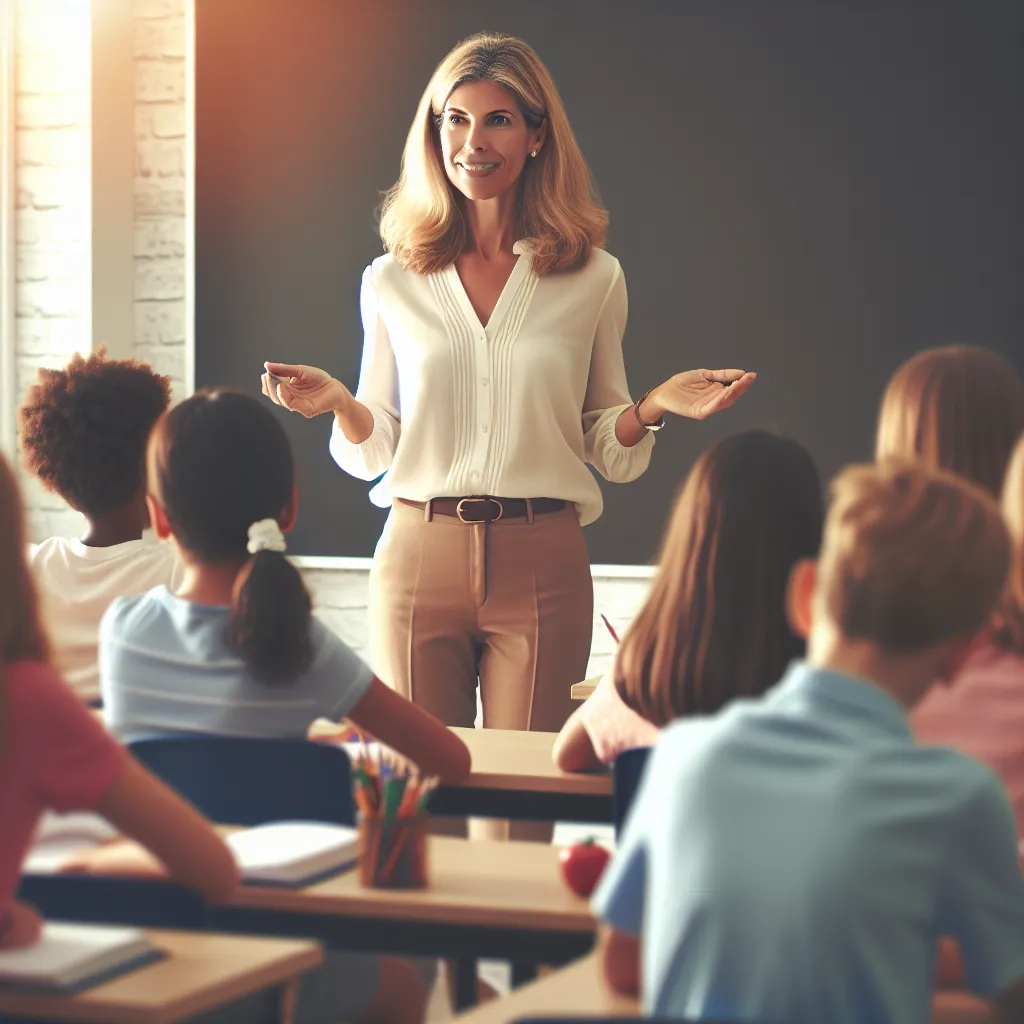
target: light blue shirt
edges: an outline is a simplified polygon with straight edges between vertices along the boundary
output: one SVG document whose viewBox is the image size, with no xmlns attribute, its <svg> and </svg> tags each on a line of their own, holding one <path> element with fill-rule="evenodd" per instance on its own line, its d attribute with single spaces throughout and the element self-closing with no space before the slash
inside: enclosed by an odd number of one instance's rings
<svg viewBox="0 0 1024 1024">
<path fill-rule="evenodd" d="M 884 691 L 867 682 L 795 663 L 780 684 L 760 700 L 740 700 L 713 717 L 680 721 L 665 729 L 651 757 L 619 848 L 594 898 L 595 912 L 619 931 L 642 936 L 645 1009 L 655 1014 L 791 1024 L 922 1024 L 929 1019 L 936 949 L 940 936 L 954 936 L 963 954 L 968 986 L 981 997 L 996 994 L 1024 976 L 1024 893 L 1013 813 L 999 782 L 987 768 L 951 750 L 916 746 L 903 709 Z"/>
<path fill-rule="evenodd" d="M 310 670 L 288 685 L 272 685 L 255 682 L 224 638 L 231 612 L 229 608 L 200 605 L 174 596 L 162 585 L 143 594 L 114 600 L 101 621 L 99 647 L 100 681 L 107 727 L 124 743 L 157 735 L 193 733 L 242 737 L 305 738 L 310 723 L 319 717 L 337 720 L 348 714 L 366 692 L 374 676 L 364 662 L 318 619 L 311 622 L 314 657 Z"/>
</svg>

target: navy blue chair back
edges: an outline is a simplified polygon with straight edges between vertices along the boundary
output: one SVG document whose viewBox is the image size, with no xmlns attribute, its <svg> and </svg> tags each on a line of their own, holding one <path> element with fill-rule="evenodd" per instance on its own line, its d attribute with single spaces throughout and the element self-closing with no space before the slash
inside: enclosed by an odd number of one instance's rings
<svg viewBox="0 0 1024 1024">
<path fill-rule="evenodd" d="M 282 820 L 308 820 L 347 825 L 355 824 L 350 762 L 347 753 L 339 747 L 302 740 L 252 739 L 198 736 L 145 739 L 129 744 L 136 758 L 195 805 L 203 814 L 215 822 L 251 826 Z"/>
<path fill-rule="evenodd" d="M 632 804 L 651 749 L 644 747 L 626 750 L 615 759 L 613 767 L 613 789 L 612 816 L 616 837 L 618 838 Z"/>
<path fill-rule="evenodd" d="M 634 1017 L 622 1018 L 571 1016 L 560 1017 L 537 1017 L 519 1018 L 511 1024 L 606 1024 L 611 1020 L 618 1024 L 740 1024 L 740 1022 L 717 1019 L 711 1019 Z"/>
<path fill-rule="evenodd" d="M 57 874 L 53 875 L 27 875 L 22 877 L 16 897 L 33 906 L 47 919 L 136 926 L 201 930 L 207 926 L 207 905 L 199 893 L 176 883 L 161 880 Z"/>
</svg>

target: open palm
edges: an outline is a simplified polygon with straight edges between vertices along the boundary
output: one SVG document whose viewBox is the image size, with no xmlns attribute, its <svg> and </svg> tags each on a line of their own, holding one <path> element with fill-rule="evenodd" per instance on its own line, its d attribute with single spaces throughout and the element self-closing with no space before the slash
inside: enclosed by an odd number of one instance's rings
<svg viewBox="0 0 1024 1024">
<path fill-rule="evenodd" d="M 665 382 L 658 390 L 657 399 L 666 412 L 692 419 L 701 420 L 734 404 L 750 387 L 756 378 L 756 373 L 735 369 L 724 369 L 716 370 L 698 369 L 678 373 Z"/>
</svg>

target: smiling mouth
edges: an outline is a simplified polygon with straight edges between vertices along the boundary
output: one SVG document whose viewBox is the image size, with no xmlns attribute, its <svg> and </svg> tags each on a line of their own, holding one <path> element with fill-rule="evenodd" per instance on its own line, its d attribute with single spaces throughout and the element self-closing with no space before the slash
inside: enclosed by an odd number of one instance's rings
<svg viewBox="0 0 1024 1024">
<path fill-rule="evenodd" d="M 460 169 L 473 176 L 480 176 L 489 174 L 498 168 L 501 164 L 494 162 L 480 162 L 470 163 L 457 160 L 456 164 Z"/>
</svg>

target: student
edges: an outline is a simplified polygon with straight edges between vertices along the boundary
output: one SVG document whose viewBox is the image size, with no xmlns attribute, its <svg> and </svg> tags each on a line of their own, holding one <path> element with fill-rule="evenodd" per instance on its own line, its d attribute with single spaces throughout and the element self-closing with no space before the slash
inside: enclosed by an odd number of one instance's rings
<svg viewBox="0 0 1024 1024">
<path fill-rule="evenodd" d="M 968 659 L 952 685 L 935 684 L 911 714 L 911 724 L 920 743 L 948 745 L 989 765 L 1002 779 L 1014 808 L 1018 834 L 1024 835 L 1024 435 L 1017 445 L 1004 482 L 1003 512 L 1009 526 L 1014 547 L 1011 575 L 989 642 L 979 647 Z"/>
<path fill-rule="evenodd" d="M 994 1003 L 1005 1022 L 1024 1022 L 1024 893 L 1013 817 L 1001 785 L 989 769 L 951 750 L 916 746 L 905 713 L 936 679 L 954 676 L 989 616 L 1005 580 L 1010 541 L 995 501 L 980 488 L 953 474 L 908 463 L 849 468 L 835 480 L 819 563 L 801 563 L 792 576 L 788 598 L 795 627 L 809 631 L 807 662 L 793 665 L 777 687 L 758 700 L 738 700 L 715 716 L 673 723 L 659 738 L 615 857 L 595 897 L 595 911 L 611 927 L 601 941 L 605 975 L 620 992 L 642 988 L 645 1008 L 656 1014 L 794 1024 L 911 1024 L 928 1020 L 938 938 L 949 935 L 960 944 L 969 988 Z"/>
<path fill-rule="evenodd" d="M 154 429 L 148 452 L 149 507 L 157 535 L 172 540 L 184 567 L 183 582 L 175 594 L 162 585 L 141 596 L 117 599 L 102 620 L 100 649 L 101 683 L 107 725 L 124 741 L 160 734 L 212 734 L 229 736 L 303 738 L 316 718 L 347 719 L 414 763 L 426 774 L 457 782 L 469 775 L 469 750 L 448 728 L 379 681 L 356 655 L 311 614 L 311 601 L 298 572 L 285 557 L 285 534 L 295 522 L 297 507 L 291 446 L 274 413 L 253 398 L 229 391 L 199 393 L 165 414 Z M 315 972 L 317 997 L 300 999 L 299 1018 L 402 1022 L 422 1019 L 425 997 L 419 976 L 411 965 L 395 958 L 331 954 L 325 970 Z"/>
<path fill-rule="evenodd" d="M 20 411 L 20 441 L 28 471 L 87 518 L 87 529 L 83 539 L 53 537 L 34 548 L 29 559 L 42 597 L 45 620 L 53 642 L 55 662 L 67 682 L 86 701 L 98 697 L 97 645 L 99 621 L 113 597 L 142 593 L 159 584 L 171 581 L 174 564 L 171 545 L 157 543 L 148 531 L 149 519 L 145 501 L 144 458 L 148 433 L 169 402 L 169 380 L 134 360 L 109 360 L 102 350 L 86 357 L 76 354 L 64 370 L 40 369 L 38 383 L 30 387 Z"/>
<path fill-rule="evenodd" d="M 716 712 L 736 696 L 757 696 L 776 682 L 788 663 L 803 654 L 804 642 L 793 633 L 786 618 L 785 593 L 790 570 L 797 561 L 817 554 L 823 519 L 821 483 L 812 458 L 797 442 L 757 429 L 727 437 L 708 448 L 695 463 L 677 499 L 662 544 L 659 569 L 646 602 L 622 642 L 613 672 L 603 678 L 589 699 L 570 717 L 555 743 L 554 759 L 564 771 L 583 771 L 610 762 L 625 749 L 653 744 L 661 727 L 679 717 Z"/>
<path fill-rule="evenodd" d="M 1012 448 L 1024 429 L 1024 385 L 1012 365 L 1000 355 L 982 347 L 952 346 L 922 351 L 900 366 L 889 381 L 882 400 L 877 426 L 876 458 L 918 458 L 930 466 L 951 470 L 972 480 L 998 498 Z"/>
<path fill-rule="evenodd" d="M 238 881 L 232 854 L 200 815 L 123 751 L 61 680 L 49 661 L 48 644 L 38 611 L 37 593 L 26 564 L 23 515 L 16 482 L 8 464 L 0 455 L 0 815 L 0 948 L 27 946 L 37 940 L 42 922 L 32 909 L 13 900 L 21 864 L 44 811 L 94 810 L 151 851 L 174 877 L 216 901 L 227 898 Z"/>
</svg>

